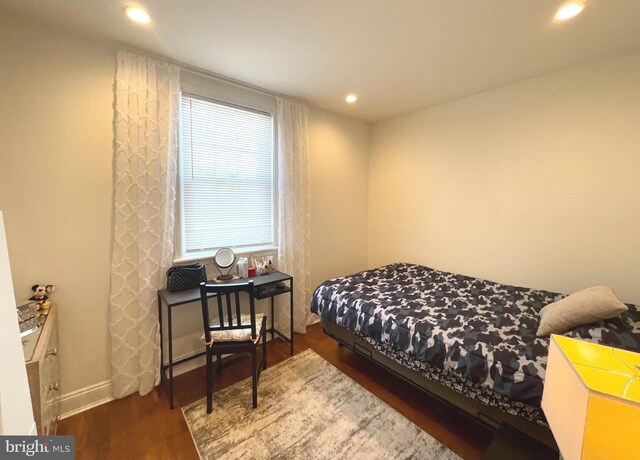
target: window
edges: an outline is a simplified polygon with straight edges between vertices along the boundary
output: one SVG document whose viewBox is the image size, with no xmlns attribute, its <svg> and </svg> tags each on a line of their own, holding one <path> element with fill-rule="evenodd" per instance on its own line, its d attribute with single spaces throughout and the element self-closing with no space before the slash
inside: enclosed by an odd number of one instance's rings
<svg viewBox="0 0 640 460">
<path fill-rule="evenodd" d="M 180 131 L 180 182 L 181 210 L 180 242 L 182 258 L 205 256 L 222 247 L 230 247 L 239 252 L 272 248 L 274 244 L 274 131 L 272 114 L 248 108 L 202 98 L 185 93 L 181 95 Z"/>
</svg>

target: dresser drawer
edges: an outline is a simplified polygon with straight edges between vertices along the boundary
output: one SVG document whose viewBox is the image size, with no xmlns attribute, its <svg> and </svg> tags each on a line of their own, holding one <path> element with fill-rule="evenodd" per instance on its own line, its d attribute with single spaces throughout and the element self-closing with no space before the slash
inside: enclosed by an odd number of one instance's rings
<svg viewBox="0 0 640 460">
<path fill-rule="evenodd" d="M 52 306 L 46 319 L 32 358 L 26 365 L 31 394 L 34 417 L 39 435 L 55 435 L 57 430 L 57 423 L 60 411 L 60 390 L 59 383 L 60 373 L 56 306 Z"/>
<path fill-rule="evenodd" d="M 41 378 L 40 379 L 40 394 L 42 418 L 41 423 L 44 434 L 51 435 L 55 435 L 55 426 L 59 416 L 60 400 L 59 377 L 58 338 L 57 327 L 50 334 L 49 339 L 45 345 L 45 353 L 39 364 Z M 53 425 L 53 430 L 50 429 Z"/>
</svg>

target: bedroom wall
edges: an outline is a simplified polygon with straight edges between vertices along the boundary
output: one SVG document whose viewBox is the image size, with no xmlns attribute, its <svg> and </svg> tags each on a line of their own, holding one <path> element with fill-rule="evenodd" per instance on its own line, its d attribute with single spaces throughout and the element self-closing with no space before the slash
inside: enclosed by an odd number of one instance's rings
<svg viewBox="0 0 640 460">
<path fill-rule="evenodd" d="M 359 271 L 367 268 L 367 227 L 369 126 L 362 122 L 313 107 L 310 109 L 308 130 L 309 142 L 309 165 L 311 173 L 310 185 L 311 205 L 311 278 L 312 290 L 326 279 Z"/>
<path fill-rule="evenodd" d="M 640 51 L 575 67 L 377 123 L 373 126 L 369 164 L 369 266 L 404 260 L 502 282 L 568 293 L 595 284 L 610 284 L 624 301 L 640 304 L 640 68 Z"/>
<path fill-rule="evenodd" d="M 96 41 L 3 11 L 0 17 L 0 137 L 0 208 L 4 213 L 14 286 L 17 299 L 29 297 L 31 285 L 36 282 L 57 284 L 58 288 L 52 297 L 60 306 L 60 334 L 63 410 L 95 402 L 110 395 L 110 378 L 108 324 L 108 302 L 112 220 L 113 96 L 116 44 Z M 368 126 L 364 123 L 311 107 L 309 123 L 312 222 L 311 275 L 315 285 L 326 278 L 365 268 L 366 262 Z M 201 321 L 199 310 L 177 317 L 176 338 L 192 343 L 191 337 L 200 333 Z"/>
<path fill-rule="evenodd" d="M 31 294 L 30 287 L 35 283 L 52 283 L 58 286 L 52 297 L 59 306 L 59 322 L 61 389 L 63 394 L 98 384 L 97 394 L 101 398 L 109 395 L 110 363 L 107 307 L 109 283 L 112 198 L 113 84 L 115 64 L 115 49 L 2 11 L 0 15 L 0 142 L 0 207 L 4 212 L 6 231 L 16 300 L 27 299 Z"/>
</svg>

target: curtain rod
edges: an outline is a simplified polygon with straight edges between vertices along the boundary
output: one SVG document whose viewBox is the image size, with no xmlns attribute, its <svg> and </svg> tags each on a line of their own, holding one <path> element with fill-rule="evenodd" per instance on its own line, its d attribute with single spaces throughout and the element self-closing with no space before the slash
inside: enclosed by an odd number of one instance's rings
<svg viewBox="0 0 640 460">
<path fill-rule="evenodd" d="M 153 52 L 132 46 L 125 43 L 119 42 L 119 45 L 123 48 L 134 52 L 148 55 L 152 57 L 166 61 L 179 67 L 183 70 L 223 82 L 231 85 L 262 94 L 274 97 L 280 97 L 292 99 L 298 99 L 273 91 L 216 73 L 193 65 L 187 64 L 181 61 Z"/>
</svg>

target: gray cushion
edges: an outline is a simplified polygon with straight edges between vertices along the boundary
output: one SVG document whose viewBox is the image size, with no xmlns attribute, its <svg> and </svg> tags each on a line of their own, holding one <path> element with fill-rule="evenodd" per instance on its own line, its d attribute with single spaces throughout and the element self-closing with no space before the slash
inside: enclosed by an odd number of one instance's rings
<svg viewBox="0 0 640 460">
<path fill-rule="evenodd" d="M 547 305 L 540 312 L 541 321 L 537 333 L 538 337 L 547 336 L 554 333 L 561 334 L 579 326 L 600 321 L 618 316 L 628 310 L 627 306 L 618 299 L 612 289 L 607 286 L 595 286 L 578 291 L 560 300 Z"/>
</svg>

